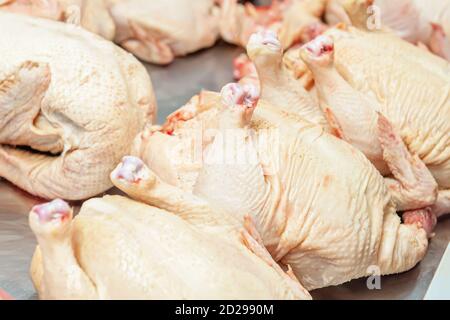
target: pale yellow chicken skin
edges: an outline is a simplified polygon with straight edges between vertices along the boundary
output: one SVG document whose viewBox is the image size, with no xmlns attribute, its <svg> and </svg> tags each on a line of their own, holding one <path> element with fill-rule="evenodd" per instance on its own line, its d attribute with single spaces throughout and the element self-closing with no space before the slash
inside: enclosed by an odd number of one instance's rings
<svg viewBox="0 0 450 320">
<path fill-rule="evenodd" d="M 279 41 L 273 33 L 261 32 L 252 36 L 247 47 L 248 53 L 255 65 L 259 77 L 262 97 L 281 108 L 297 114 L 312 122 L 322 125 L 328 131 L 352 144 L 362 151 L 384 175 L 393 175 L 395 182 L 389 176 L 386 180 L 401 211 L 431 207 L 437 216 L 450 212 L 450 196 L 449 192 L 450 174 L 450 102 L 448 94 L 450 66 L 446 61 L 385 32 L 369 32 L 350 27 L 341 26 L 330 30 L 302 47 L 288 51 L 289 60 L 294 60 L 297 74 L 309 77 L 312 73 L 314 80 L 314 90 L 309 92 L 302 87 L 297 79 L 283 65 L 283 52 Z M 387 163 L 379 136 L 380 115 L 386 118 L 399 138 L 397 142 L 402 150 L 397 156 L 408 158 L 414 169 L 402 165 L 394 168 Z"/>
<path fill-rule="evenodd" d="M 307 291 L 303 289 L 294 276 L 286 274 L 271 258 L 263 246 L 258 243 L 258 237 L 248 220 L 245 228 L 239 222 L 219 215 L 205 205 L 196 211 L 189 211 L 188 207 L 174 207 L 173 213 L 119 196 L 107 196 L 103 198 L 88 200 L 83 206 L 79 215 L 72 222 L 72 212 L 66 203 L 58 200 L 34 208 L 30 214 L 30 224 L 37 237 L 39 245 L 32 262 L 31 277 L 41 299 L 184 299 L 312 299 Z M 161 198 L 158 203 L 162 208 L 171 204 L 171 198 Z"/>
<path fill-rule="evenodd" d="M 215 5 L 215 0 L 157 0 L 113 0 L 109 7 L 117 30 L 114 41 L 144 61 L 159 64 L 167 64 L 173 61 L 175 57 L 183 56 L 201 49 L 213 46 L 219 37 L 219 7 Z"/>
<path fill-rule="evenodd" d="M 156 103 L 151 82 L 147 71 L 133 56 L 111 43 L 79 27 L 42 19 L 0 12 L 0 46 L 2 53 L 0 64 L 0 175 L 30 193 L 47 199 L 62 198 L 69 200 L 80 200 L 94 196 L 113 187 L 109 178 L 110 172 L 125 154 L 129 153 L 131 142 L 147 122 L 152 122 L 156 112 Z"/>
<path fill-rule="evenodd" d="M 214 0 L 117 0 L 31 0 L 27 1 L 15 0 L 9 0 L 0 4 L 0 10 L 2 10 L 71 23 L 80 25 L 84 28 L 105 38 L 114 41 L 144 61 L 157 64 L 169 64 L 177 57 L 186 55 L 204 48 L 211 47 L 219 37 L 219 30 L 220 10 Z"/>
<path fill-rule="evenodd" d="M 269 29 L 278 33 L 284 48 L 288 48 L 299 42 L 306 42 L 312 39 L 326 29 L 325 24 L 321 21 L 321 17 L 324 12 L 326 5 L 326 0 L 294 0 L 272 1 L 270 5 L 264 6 L 256 6 L 250 3 L 242 4 L 235 0 L 221 0 L 221 7 L 220 32 L 223 39 L 227 42 L 245 47 L 251 35 L 255 32 L 262 29 Z"/>
<path fill-rule="evenodd" d="M 364 155 L 348 144 L 325 132 L 321 126 L 311 124 L 292 114 L 260 101 L 252 117 L 252 107 L 246 103 L 254 98 L 251 88 L 243 98 L 238 94 L 247 91 L 236 84 L 224 88 L 222 99 L 215 93 L 203 93 L 170 117 L 162 131 L 145 131 L 136 142 L 135 154 L 140 155 L 152 170 L 163 180 L 188 194 L 193 194 L 238 217 L 248 213 L 253 215 L 265 245 L 277 262 L 291 266 L 302 284 L 309 290 L 338 284 L 369 275 L 369 266 L 378 266 L 381 274 L 399 273 L 410 269 L 424 257 L 428 243 L 426 233 L 415 225 L 403 225 L 396 213 L 396 208 L 382 177 Z M 247 138 L 239 143 L 242 149 L 235 150 L 235 156 L 250 154 L 257 157 L 255 162 L 225 163 L 191 162 L 191 148 L 192 135 L 211 130 L 230 130 Z M 144 179 L 139 182 L 116 185 L 139 201 L 149 201 L 150 189 Z M 216 155 L 221 153 L 220 139 L 207 139 L 202 141 L 209 155 Z M 250 129 L 256 140 L 249 139 Z M 228 149 L 226 158 L 234 156 Z M 264 143 L 255 143 L 260 137 Z"/>
<path fill-rule="evenodd" d="M 108 4 L 110 0 L 25 0 L 4 0 L 0 2 L 0 10 L 8 11 L 14 13 L 26 14 L 32 16 L 81 25 L 86 29 L 103 37 L 109 40 L 113 39 L 115 35 L 115 24 L 109 12 Z"/>
<path fill-rule="evenodd" d="M 443 58 L 450 61 L 450 0 L 398 0 L 394 1 L 388 0 L 329 0 L 326 8 L 325 18 L 328 23 L 333 26 L 339 23 L 353 24 L 357 27 L 372 30 L 378 30 L 383 29 L 394 33 L 403 39 L 430 51 Z"/>
<path fill-rule="evenodd" d="M 410 153 L 419 158 L 433 175 L 440 189 L 434 210 L 438 216 L 450 212 L 450 97 L 448 93 L 450 82 L 450 64 L 444 60 L 389 34 L 382 32 L 367 32 L 351 27 L 330 29 L 321 37 L 302 48 L 299 53 L 313 73 L 321 107 L 329 113 L 328 118 L 335 122 L 333 127 L 342 134 L 344 139 L 358 146 L 377 166 L 383 174 L 389 173 L 377 159 L 383 158 L 382 151 L 377 136 L 377 113 L 383 114 L 393 125 L 400 135 Z"/>
</svg>

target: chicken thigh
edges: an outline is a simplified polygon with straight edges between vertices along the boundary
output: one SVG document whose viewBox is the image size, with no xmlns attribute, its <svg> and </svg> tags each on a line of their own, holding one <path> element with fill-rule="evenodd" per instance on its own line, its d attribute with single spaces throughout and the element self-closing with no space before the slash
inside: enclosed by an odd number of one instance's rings
<svg viewBox="0 0 450 320">
<path fill-rule="evenodd" d="M 156 107 L 151 81 L 145 69 L 136 59 L 113 44 L 76 26 L 19 15 L 1 12 L 0 17 L 0 46 L 2 53 L 0 64 L 0 175 L 25 190 L 40 197 L 52 199 L 59 197 L 70 200 L 85 199 L 105 191 L 111 187 L 109 173 L 125 154 L 129 153 L 131 143 L 147 122 L 153 120 Z"/>
<path fill-rule="evenodd" d="M 172 194 L 155 202 L 160 206 L 153 207 L 118 196 L 108 196 L 87 201 L 76 218 L 72 220 L 72 210 L 65 202 L 58 200 L 33 208 L 29 216 L 30 224 L 38 240 L 39 245 L 32 260 L 31 273 L 33 282 L 41 299 L 263 299 L 311 299 L 310 295 L 300 284 L 291 271 L 285 273 L 272 259 L 264 247 L 259 243 L 260 239 L 252 224 L 250 218 L 246 218 L 245 227 L 238 221 L 219 214 L 204 202 L 193 197 L 181 199 Z M 154 181 L 154 193 L 172 192 L 169 187 Z M 121 169 L 113 175 L 115 179 L 121 179 L 123 173 Z M 150 182 L 151 177 L 144 174 L 138 177 Z M 137 171 L 138 164 L 128 159 Z M 174 211 L 167 211 L 161 208 L 169 208 Z"/>
<path fill-rule="evenodd" d="M 223 88 L 222 97 L 212 92 L 205 92 L 191 100 L 189 104 L 170 117 L 162 129 L 147 130 L 137 139 L 135 153 L 143 157 L 148 166 L 128 167 L 128 174 L 123 174 L 123 179 L 113 183 L 131 197 L 152 205 L 165 198 L 183 199 L 193 194 L 231 215 L 241 217 L 246 214 L 252 214 L 266 247 L 277 262 L 291 266 L 302 284 L 309 290 L 343 283 L 369 274 L 370 267 L 377 266 L 380 274 L 390 274 L 409 270 L 423 258 L 428 244 L 426 230 L 432 228 L 432 215 L 423 214 L 422 220 L 409 220 L 410 224 L 402 224 L 396 213 L 396 207 L 382 177 L 363 154 L 345 142 L 325 132 L 321 126 L 310 124 L 296 115 L 275 107 L 261 100 L 255 110 L 257 99 L 254 88 L 232 84 Z M 156 192 L 152 180 L 156 174 L 159 180 L 178 188 L 180 192 Z M 387 139 L 394 133 L 387 131 L 380 134 Z M 391 146 L 386 143 L 386 153 L 392 153 Z M 127 168 L 125 162 L 119 168 Z M 202 150 L 196 158 L 197 150 Z"/>
</svg>

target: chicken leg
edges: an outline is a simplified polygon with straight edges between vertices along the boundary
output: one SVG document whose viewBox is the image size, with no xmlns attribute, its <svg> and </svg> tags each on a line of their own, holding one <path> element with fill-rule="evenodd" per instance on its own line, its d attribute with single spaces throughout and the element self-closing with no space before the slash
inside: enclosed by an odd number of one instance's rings
<svg viewBox="0 0 450 320">
<path fill-rule="evenodd" d="M 40 296 L 46 299 L 95 299 L 97 296 L 96 288 L 91 281 L 78 264 L 72 245 L 72 223 L 73 213 L 71 208 L 62 200 L 56 200 L 50 203 L 34 207 L 31 212 L 29 218 L 30 225 L 37 238 L 39 246 L 35 253 L 32 263 L 32 276 L 36 281 Z"/>
<path fill-rule="evenodd" d="M 222 112 L 218 114 L 219 126 L 217 134 L 213 142 L 208 148 L 205 163 L 200 173 L 193 191 L 197 195 L 211 203 L 224 208 L 228 212 L 242 215 L 261 211 L 266 203 L 265 199 L 271 190 L 265 175 L 265 169 L 262 164 L 255 143 L 256 136 L 252 136 L 249 127 L 252 116 L 259 98 L 254 95 L 249 87 L 233 84 L 229 84 L 222 89 Z M 253 184 L 247 184 L 250 180 Z M 224 185 L 228 187 L 218 187 Z"/>
<path fill-rule="evenodd" d="M 111 174 L 111 179 L 116 187 L 127 193 L 130 197 L 141 202 L 173 212 L 186 219 L 195 219 L 196 216 L 204 217 L 211 209 L 208 203 L 178 188 L 164 182 L 142 162 L 139 158 L 131 157 L 125 157 L 118 166 Z"/>
<path fill-rule="evenodd" d="M 311 122 L 327 127 L 327 123 L 320 109 L 316 104 L 308 92 L 286 73 L 283 67 L 282 61 L 283 57 L 283 50 L 279 41 L 275 33 L 270 31 L 262 31 L 252 35 L 247 46 L 247 52 L 256 67 L 261 85 L 261 99 L 281 108 L 287 108 L 287 111 L 297 114 Z"/>
</svg>

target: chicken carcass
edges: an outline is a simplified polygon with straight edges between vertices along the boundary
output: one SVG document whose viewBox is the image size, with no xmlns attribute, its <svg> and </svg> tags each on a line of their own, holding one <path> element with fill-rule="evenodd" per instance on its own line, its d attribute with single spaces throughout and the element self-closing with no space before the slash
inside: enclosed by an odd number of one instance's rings
<svg viewBox="0 0 450 320">
<path fill-rule="evenodd" d="M 3 10 L 15 13 L 19 13 L 59 21 L 65 21 L 83 26 L 84 28 L 109 40 L 113 40 L 115 33 L 115 25 L 109 12 L 106 0 L 4 0 L 0 2 L 0 10 Z"/>
<path fill-rule="evenodd" d="M 159 64 L 168 64 L 177 56 L 182 56 L 214 45 L 219 36 L 219 7 L 215 5 L 215 0 L 163 0 L 153 1 L 143 0 L 113 0 L 110 9 L 113 18 L 116 24 L 117 32 L 114 41 L 144 61 Z"/>
<path fill-rule="evenodd" d="M 105 191 L 112 186 L 108 176 L 123 155 L 129 152 L 131 143 L 147 122 L 153 120 L 156 107 L 151 81 L 144 67 L 133 57 L 113 44 L 79 27 L 42 19 L 1 12 L 0 17 L 0 45 L 2 56 L 0 63 L 0 175 L 30 193 L 45 198 L 53 199 L 58 197 L 73 200 L 85 199 Z"/>
<path fill-rule="evenodd" d="M 88 30 L 114 41 L 144 61 L 159 64 L 168 64 L 176 57 L 185 55 L 214 45 L 219 36 L 219 28 L 220 10 L 213 0 L 154 0 L 150 1 L 146 0 L 50 0 L 46 1 L 38 0 L 10 0 L 0 4 L 0 9 L 56 20 L 67 21 L 75 24 L 79 24 Z"/>
<path fill-rule="evenodd" d="M 300 51 L 300 55 L 314 74 L 315 82 L 322 108 L 328 116 L 330 124 L 345 139 L 358 147 L 374 162 L 383 174 L 394 173 L 391 168 L 387 168 L 383 155 L 382 144 L 378 138 L 377 113 L 381 113 L 388 118 L 400 135 L 419 165 L 419 158 L 424 162 L 435 178 L 441 190 L 438 196 L 438 201 L 434 208 L 437 216 L 450 212 L 450 98 L 447 91 L 450 86 L 450 65 L 444 60 L 418 48 L 392 35 L 381 32 L 367 32 L 351 27 L 331 29 L 324 35 L 304 46 Z M 427 185 L 418 185 L 418 181 L 412 179 L 405 185 L 392 184 L 391 189 L 410 188 L 416 191 L 410 197 L 418 197 Z M 430 204 L 429 200 L 422 204 Z"/>
<path fill-rule="evenodd" d="M 262 94 L 274 105 L 282 108 L 283 103 L 290 105 L 289 110 L 315 123 L 322 125 L 325 130 L 341 138 L 345 138 L 351 143 L 360 148 L 383 174 L 394 168 L 389 168 L 384 158 L 377 132 L 379 128 L 379 117 L 374 110 L 369 122 L 365 119 L 359 119 L 361 126 L 356 126 L 348 120 L 344 129 L 336 125 L 337 120 L 333 114 L 332 109 L 322 104 L 324 110 L 320 110 L 316 88 L 310 91 L 311 95 L 308 99 L 308 94 L 297 81 L 294 75 L 281 64 L 283 52 L 282 48 L 274 33 L 263 31 L 252 36 L 247 47 L 248 53 L 255 63 L 261 83 Z M 405 187 L 404 182 L 405 172 L 392 171 L 394 178 L 387 178 L 385 182 L 389 185 L 397 206 L 397 210 L 408 210 L 423 209 L 423 207 L 434 205 L 436 201 L 437 183 L 421 159 L 415 159 L 416 174 L 410 174 L 410 178 L 419 179 L 411 181 L 411 179 Z M 299 59 L 299 52 L 292 49 L 289 55 L 292 59 L 296 56 L 298 70 L 308 70 L 306 63 Z M 307 46 L 309 52 L 325 53 L 329 48 L 325 46 Z M 351 116 L 356 117 L 361 116 L 360 107 L 354 104 Z M 401 157 L 408 158 L 410 162 L 413 157 L 405 147 Z M 319 91 L 322 101 L 329 97 L 324 93 Z M 373 131 L 367 130 L 362 126 L 372 124 Z M 345 89 L 342 85 L 339 89 L 340 94 L 344 96 Z M 343 131 L 349 131 L 353 136 L 344 136 Z M 400 136 L 397 144 L 403 145 Z M 335 82 L 335 79 L 330 77 L 326 79 Z M 384 125 L 391 126 L 388 120 Z M 312 71 L 308 71 L 303 74 L 308 75 Z M 341 112 L 340 117 L 347 116 Z M 352 94 L 347 92 L 346 97 Z M 343 108 L 346 104 L 341 102 Z M 368 140 L 369 135 L 373 140 Z M 324 121 L 330 124 L 324 125 Z M 320 36 L 318 41 L 324 37 Z"/>
<path fill-rule="evenodd" d="M 324 31 L 326 27 L 321 21 L 321 17 L 325 9 L 326 0 L 293 0 L 273 1 L 270 6 L 262 7 L 257 7 L 248 3 L 244 5 L 238 4 L 238 0 L 222 0 L 220 29 L 222 37 L 227 42 L 245 47 L 251 35 L 260 29 L 269 29 L 278 33 L 284 48 L 289 48 L 294 44 L 300 42 L 307 42 Z"/>
<path fill-rule="evenodd" d="M 76 218 L 72 220 L 72 211 L 68 204 L 60 200 L 34 207 L 29 216 L 30 225 L 36 235 L 39 245 L 32 260 L 31 273 L 32 279 L 41 299 L 311 299 L 310 295 L 300 284 L 290 270 L 287 274 L 275 263 L 260 241 L 258 234 L 247 217 L 244 227 L 233 219 L 226 219 L 205 203 L 194 198 L 178 199 L 174 193 L 167 197 L 161 198 L 157 204 L 162 208 L 171 208 L 172 212 L 149 206 L 118 196 L 108 196 L 87 201 Z M 156 193 L 172 192 L 169 187 L 159 183 L 154 189 Z M 132 161 L 128 164 L 139 170 L 136 163 Z M 117 180 L 123 174 L 119 169 Z M 151 177 L 142 175 L 145 180 Z"/>
<path fill-rule="evenodd" d="M 396 207 L 382 177 L 363 154 L 347 143 L 325 132 L 321 126 L 310 124 L 296 115 L 273 106 L 261 100 L 256 109 L 255 88 L 233 84 L 223 88 L 222 98 L 216 93 L 204 92 L 172 116 L 161 130 L 147 130 L 136 141 L 135 154 L 140 154 L 148 166 L 141 165 L 137 170 L 132 167 L 115 185 L 134 199 L 154 205 L 163 199 L 185 199 L 194 195 L 229 214 L 241 217 L 246 214 L 252 214 L 266 247 L 277 262 L 291 266 L 296 276 L 307 290 L 340 284 L 369 274 L 369 266 L 378 266 L 380 274 L 398 273 L 410 269 L 424 257 L 428 243 L 425 228 L 430 231 L 435 221 L 427 211 L 402 225 L 396 211 Z M 154 188 L 154 175 L 159 183 L 167 183 L 179 189 L 181 193 L 171 191 L 161 192 Z M 388 129 L 379 133 L 387 142 L 394 133 Z M 385 147 L 388 154 L 396 151 L 398 146 L 386 142 Z M 197 149 L 208 151 L 194 158 Z"/>
<path fill-rule="evenodd" d="M 395 1 L 387 0 L 330 0 L 326 10 L 327 21 L 332 24 L 343 22 L 349 24 L 353 23 L 356 26 L 362 28 L 386 28 L 394 32 L 403 39 L 415 44 L 421 44 L 425 46 L 434 53 L 450 61 L 450 0 L 399 0 Z"/>
</svg>

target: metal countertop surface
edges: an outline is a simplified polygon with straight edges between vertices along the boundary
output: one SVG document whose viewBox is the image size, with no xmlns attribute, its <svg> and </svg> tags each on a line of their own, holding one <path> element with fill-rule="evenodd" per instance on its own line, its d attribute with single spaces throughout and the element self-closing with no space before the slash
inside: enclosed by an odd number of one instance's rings
<svg viewBox="0 0 450 320">
<path fill-rule="evenodd" d="M 220 43 L 215 47 L 178 60 L 168 67 L 147 66 L 152 78 L 153 84 L 157 95 L 159 108 L 159 115 L 158 119 L 160 123 L 171 113 L 183 105 L 194 95 L 202 89 L 219 91 L 223 85 L 233 81 L 232 70 L 232 60 L 241 53 L 242 49 Z M 27 194 L 5 181 L 0 179 L 0 288 L 4 289 L 17 299 L 36 299 L 37 296 L 30 280 L 28 271 L 31 259 L 36 243 L 35 238 L 28 225 L 28 213 L 31 208 L 42 201 Z M 355 280 L 344 285 L 317 290 L 312 292 L 314 299 L 423 299 L 429 286 L 450 239 L 450 219 L 445 219 L 438 224 L 436 235 L 431 241 L 429 250 L 424 260 L 412 270 L 403 274 L 381 277 L 381 290 L 368 290 L 366 283 L 367 279 Z M 113 190 L 108 193 L 117 193 Z"/>
</svg>

